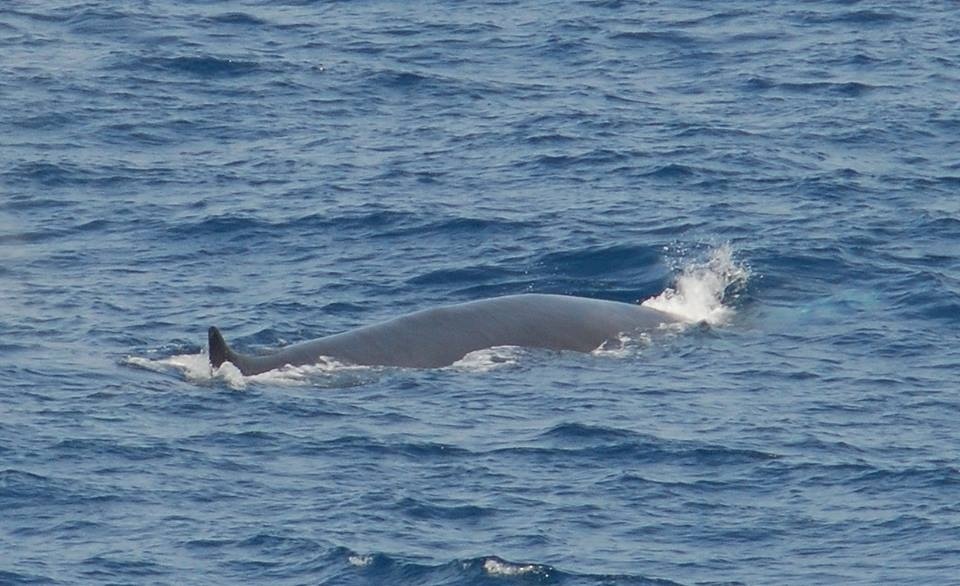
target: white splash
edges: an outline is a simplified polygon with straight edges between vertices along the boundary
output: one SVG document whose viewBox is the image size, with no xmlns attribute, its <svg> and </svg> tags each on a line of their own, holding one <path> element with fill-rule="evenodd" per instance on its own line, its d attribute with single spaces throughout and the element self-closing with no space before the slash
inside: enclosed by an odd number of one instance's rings
<svg viewBox="0 0 960 586">
<path fill-rule="evenodd" d="M 496 558 L 487 558 L 484 562 L 483 568 L 486 573 L 493 576 L 515 576 L 540 572 L 542 571 L 542 567 L 534 564 L 515 564 Z"/>
<path fill-rule="evenodd" d="M 373 555 L 365 555 L 353 554 L 348 557 L 348 563 L 356 567 L 367 567 L 372 563 L 373 559 Z"/>
<path fill-rule="evenodd" d="M 363 381 L 366 374 L 376 372 L 376 367 L 357 365 L 341 362 L 328 357 L 320 357 L 317 363 L 297 366 L 287 365 L 281 368 L 246 377 L 247 381 L 293 386 L 352 386 Z"/>
<path fill-rule="evenodd" d="M 191 380 L 205 380 L 210 378 L 211 367 L 205 353 L 178 355 L 155 360 L 140 357 L 130 356 L 126 358 L 126 363 L 138 367 L 157 372 L 164 372 L 173 369 L 183 372 Z"/>
<path fill-rule="evenodd" d="M 524 350 L 515 346 L 498 346 L 477 350 L 469 353 L 448 367 L 457 370 L 472 372 L 486 372 L 495 369 L 514 365 L 518 363 Z"/>
<path fill-rule="evenodd" d="M 677 315 L 689 323 L 697 323 L 704 322 L 710 325 L 721 325 L 727 322 L 735 312 L 732 306 L 724 303 L 729 292 L 742 288 L 750 276 L 749 268 L 734 259 L 732 249 L 727 243 L 712 250 L 706 261 L 692 263 L 686 266 L 676 280 L 674 286 L 665 290 L 660 294 L 644 301 L 641 305 Z"/>
<path fill-rule="evenodd" d="M 126 363 L 138 367 L 157 372 L 167 372 L 174 371 L 180 373 L 188 380 L 202 384 L 217 380 L 223 380 L 229 388 L 242 391 L 246 386 L 246 379 L 236 367 L 230 363 L 224 363 L 221 367 L 214 369 L 210 364 L 208 355 L 204 353 L 197 354 L 190 354 L 176 355 L 156 360 L 133 356 L 127 357 Z"/>
<path fill-rule="evenodd" d="M 592 355 L 617 359 L 627 358 L 633 356 L 639 348 L 643 348 L 650 345 L 650 336 L 645 332 L 631 335 L 624 333 L 619 334 L 616 341 L 607 341 L 591 352 Z"/>
<path fill-rule="evenodd" d="M 287 365 L 281 368 L 250 376 L 244 376 L 236 366 L 229 362 L 224 362 L 219 368 L 213 368 L 209 361 L 208 353 L 176 355 L 156 360 L 131 356 L 126 359 L 126 364 L 158 372 L 177 372 L 188 380 L 202 384 L 221 382 L 231 389 L 244 391 L 249 383 L 266 383 L 272 385 L 301 386 L 334 386 L 338 387 L 353 386 L 364 381 L 363 374 L 375 371 L 372 367 L 360 366 L 343 363 L 330 359 L 323 359 L 314 364 L 298 366 Z"/>
</svg>

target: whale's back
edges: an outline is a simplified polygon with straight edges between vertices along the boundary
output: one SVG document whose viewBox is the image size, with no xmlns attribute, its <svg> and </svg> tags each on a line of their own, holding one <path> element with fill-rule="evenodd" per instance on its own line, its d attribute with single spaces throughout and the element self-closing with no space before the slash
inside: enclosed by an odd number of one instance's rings
<svg viewBox="0 0 960 586">
<path fill-rule="evenodd" d="M 539 294 L 525 294 L 493 298 L 423 310 L 380 323 L 287 347 L 270 356 L 250 357 L 233 353 L 215 328 L 211 328 L 210 339 L 211 364 L 217 366 L 225 360 L 232 362 L 245 374 L 265 371 L 288 364 L 297 365 L 315 363 L 323 356 L 354 364 L 426 368 L 448 366 L 472 351 L 499 346 L 513 346 L 589 352 L 622 333 L 653 328 L 677 319 L 666 313 L 632 304 L 570 296 Z"/>
</svg>

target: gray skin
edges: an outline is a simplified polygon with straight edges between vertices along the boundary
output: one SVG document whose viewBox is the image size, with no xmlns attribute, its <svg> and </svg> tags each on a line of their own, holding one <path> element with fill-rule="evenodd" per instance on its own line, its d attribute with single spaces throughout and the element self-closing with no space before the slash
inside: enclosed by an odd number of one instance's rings
<svg viewBox="0 0 960 586">
<path fill-rule="evenodd" d="M 231 350 L 215 326 L 209 329 L 210 362 L 214 368 L 229 360 L 246 376 L 262 373 L 288 365 L 298 366 L 318 363 L 324 357 L 358 365 L 432 368 L 450 365 L 473 351 L 498 346 L 512 346 L 590 352 L 622 334 L 654 330 L 663 324 L 681 321 L 677 316 L 640 305 L 570 296 L 542 294 L 524 294 L 493 298 L 423 310 L 380 323 L 288 346 L 268 355 L 258 356 L 242 355 Z"/>
</svg>

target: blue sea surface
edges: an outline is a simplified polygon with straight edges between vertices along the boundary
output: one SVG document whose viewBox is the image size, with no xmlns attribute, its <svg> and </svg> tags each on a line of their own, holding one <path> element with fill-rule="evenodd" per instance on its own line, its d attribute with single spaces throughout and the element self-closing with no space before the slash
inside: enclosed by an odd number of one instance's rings
<svg viewBox="0 0 960 586">
<path fill-rule="evenodd" d="M 5 0 L 0 5 L 0 584 L 640 585 L 773 584 L 960 584 L 960 12 L 954 2 L 828 0 L 752 2 L 578 0 L 429 2 L 272 0 L 225 1 Z M 206 366 L 206 329 L 216 324 L 238 350 L 260 352 L 439 305 L 525 292 L 568 294 L 630 302 L 654 298 L 693 313 L 705 298 L 718 318 L 593 354 L 497 348 L 444 369 L 300 368 L 251 378 Z"/>
</svg>

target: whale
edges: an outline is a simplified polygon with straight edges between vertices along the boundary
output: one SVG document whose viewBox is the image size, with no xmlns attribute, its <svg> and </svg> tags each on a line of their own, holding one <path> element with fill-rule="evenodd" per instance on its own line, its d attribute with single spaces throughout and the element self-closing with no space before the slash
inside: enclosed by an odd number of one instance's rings
<svg viewBox="0 0 960 586">
<path fill-rule="evenodd" d="M 264 355 L 242 354 L 231 349 L 218 329 L 211 326 L 208 331 L 209 362 L 214 369 L 228 362 L 232 364 L 246 377 L 289 366 L 313 365 L 329 359 L 351 365 L 421 368 L 437 368 L 451 365 L 473 351 L 500 346 L 512 346 L 563 351 L 591 352 L 619 339 L 621 335 L 652 331 L 665 325 L 683 321 L 679 316 L 637 304 L 565 295 L 532 293 L 495 297 L 425 309 L 386 321 L 323 337 L 290 345 Z"/>
</svg>

